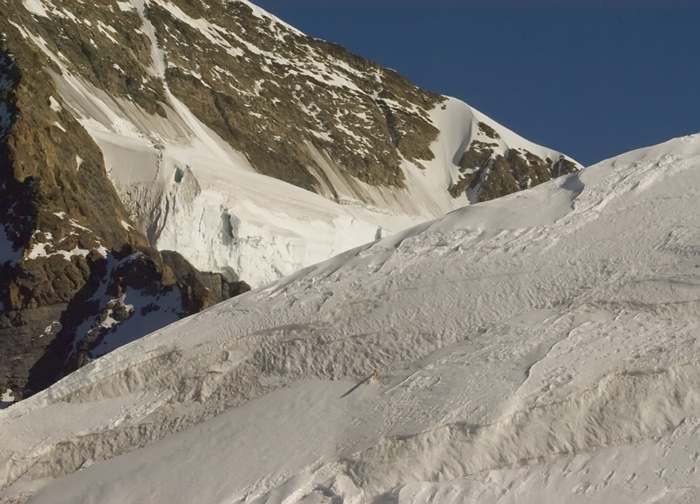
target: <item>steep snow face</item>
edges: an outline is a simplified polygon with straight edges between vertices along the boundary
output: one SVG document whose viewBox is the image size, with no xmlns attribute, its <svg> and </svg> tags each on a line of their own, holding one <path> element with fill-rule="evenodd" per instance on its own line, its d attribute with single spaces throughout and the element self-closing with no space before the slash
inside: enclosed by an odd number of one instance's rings
<svg viewBox="0 0 700 504">
<path fill-rule="evenodd" d="M 221 272 L 257 287 L 356 246 L 438 216 L 490 194 L 485 187 L 494 159 L 529 153 L 545 164 L 543 179 L 523 178 L 516 191 L 549 178 L 561 154 L 526 141 L 462 102 L 419 90 L 400 76 L 327 43 L 309 38 L 247 1 L 172 2 L 167 0 L 135 0 L 106 5 L 90 21 L 82 4 L 26 0 L 21 13 L 33 15 L 10 22 L 22 38 L 31 42 L 62 71 L 53 75 L 61 100 L 101 148 L 109 174 L 132 218 L 158 250 L 176 250 L 200 270 Z M 91 39 L 88 62 L 82 48 L 71 53 L 63 25 Z M 93 56 L 93 52 L 111 55 L 109 64 Z M 467 155 L 479 148 L 478 165 Z"/>
<path fill-rule="evenodd" d="M 306 144 L 321 172 L 318 179 L 327 180 L 337 197 L 332 200 L 256 172 L 242 155 L 234 151 L 212 131 L 200 122 L 180 103 L 166 121 L 134 112 L 138 117 L 124 118 L 114 108 L 98 98 L 99 92 L 87 84 L 56 76 L 62 96 L 73 108 L 96 116 L 98 111 L 109 119 L 100 123 L 86 119 L 83 123 L 102 149 L 109 174 L 132 217 L 158 249 L 178 251 L 200 270 L 224 272 L 231 277 L 259 286 L 351 248 L 443 214 L 466 204 L 466 200 L 450 196 L 446 189 L 459 180 L 458 161 L 468 146 L 479 123 L 487 120 L 502 133 L 498 151 L 502 153 L 514 148 L 526 148 L 544 158 L 559 159 L 560 153 L 534 145 L 489 119 L 459 100 L 451 99 L 431 112 L 431 120 L 441 132 L 432 146 L 433 160 L 423 161 L 421 167 L 404 159 L 401 166 L 407 183 L 404 189 L 372 186 L 342 174 L 335 163 L 311 144 Z M 175 136 L 167 132 L 175 126 Z"/>
<path fill-rule="evenodd" d="M 501 199 L 460 209 L 443 217 L 355 249 L 177 323 L 102 357 L 45 391 L 0 412 L 0 500 L 24 496 L 31 502 L 132 502 L 147 496 L 150 502 L 371 502 L 382 503 L 693 502 L 700 494 L 697 472 L 700 461 L 700 343 L 700 311 L 697 300 L 700 230 L 696 201 L 700 188 L 700 134 L 622 155 L 566 177 Z"/>
</svg>

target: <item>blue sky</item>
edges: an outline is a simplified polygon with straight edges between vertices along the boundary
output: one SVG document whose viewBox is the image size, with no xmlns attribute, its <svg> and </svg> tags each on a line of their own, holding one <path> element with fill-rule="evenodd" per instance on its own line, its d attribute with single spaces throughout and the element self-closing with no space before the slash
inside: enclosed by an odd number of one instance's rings
<svg viewBox="0 0 700 504">
<path fill-rule="evenodd" d="M 530 140 L 562 151 L 587 165 L 638 147 L 655 144 L 676 136 L 700 132 L 700 0 L 395 0 L 256 0 L 252 1 L 308 34 L 342 44 L 354 52 L 398 71 L 423 88 L 460 98 Z"/>
</svg>

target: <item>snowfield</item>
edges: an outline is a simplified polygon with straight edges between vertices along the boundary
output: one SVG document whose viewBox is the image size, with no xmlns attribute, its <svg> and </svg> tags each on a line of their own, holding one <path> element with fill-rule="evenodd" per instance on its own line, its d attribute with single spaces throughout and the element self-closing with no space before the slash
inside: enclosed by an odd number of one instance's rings
<svg viewBox="0 0 700 504">
<path fill-rule="evenodd" d="M 0 502 L 63 503 L 98 502 L 306 503 L 651 503 L 700 501 L 700 295 L 700 133 L 623 155 L 536 188 L 483 204 L 474 205 L 347 252 L 176 323 L 102 357 L 43 392 L 0 412 Z"/>
</svg>

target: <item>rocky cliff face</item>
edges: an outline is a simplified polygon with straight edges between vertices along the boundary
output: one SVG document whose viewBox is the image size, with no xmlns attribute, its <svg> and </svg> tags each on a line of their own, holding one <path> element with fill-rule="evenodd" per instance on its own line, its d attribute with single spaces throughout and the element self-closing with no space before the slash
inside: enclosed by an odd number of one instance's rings
<svg viewBox="0 0 700 504">
<path fill-rule="evenodd" d="M 557 152 L 530 143 L 463 103 L 417 88 L 400 75 L 327 42 L 308 37 L 246 1 L 214 0 L 6 0 L 0 4 L 0 261 L 0 391 L 9 387 L 17 397 L 45 386 L 61 374 L 112 348 L 245 289 L 242 279 L 256 286 L 375 238 L 472 202 L 494 198 L 578 169 L 579 165 Z"/>
<path fill-rule="evenodd" d="M 208 291 L 196 273 L 177 275 L 150 246 L 144 235 L 133 228 L 129 217 L 106 174 L 101 151 L 84 129 L 62 104 L 43 56 L 21 38 L 13 40 L 5 38 L 0 49 L 0 262 L 0 391 L 11 389 L 13 397 L 18 398 L 47 386 L 64 373 L 114 347 L 141 336 L 154 329 L 229 297 L 231 290 Z"/>
</svg>

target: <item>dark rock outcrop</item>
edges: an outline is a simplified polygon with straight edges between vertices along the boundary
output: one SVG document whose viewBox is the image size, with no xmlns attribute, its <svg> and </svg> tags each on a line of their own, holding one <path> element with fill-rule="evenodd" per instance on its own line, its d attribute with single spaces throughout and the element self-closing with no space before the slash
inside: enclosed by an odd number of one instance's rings
<svg viewBox="0 0 700 504">
<path fill-rule="evenodd" d="M 466 193 L 471 203 L 486 201 L 535 186 L 559 176 L 579 170 L 580 166 L 562 156 L 555 160 L 548 158 L 543 159 L 525 149 L 510 148 L 503 153 L 499 153 L 499 134 L 487 124 L 479 121 L 478 126 L 482 140 L 473 139 L 459 161 L 460 178 L 450 189 L 450 194 L 456 198 Z"/>
</svg>

